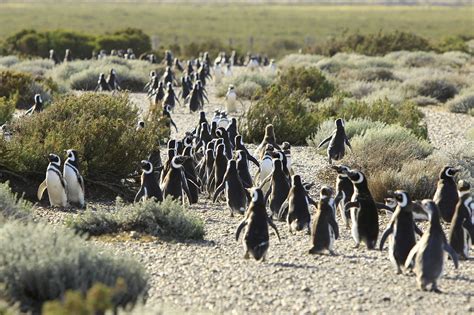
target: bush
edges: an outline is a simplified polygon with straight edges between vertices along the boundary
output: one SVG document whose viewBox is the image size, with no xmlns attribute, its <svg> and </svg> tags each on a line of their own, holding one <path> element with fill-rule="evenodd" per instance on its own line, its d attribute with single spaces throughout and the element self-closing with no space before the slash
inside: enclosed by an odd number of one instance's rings
<svg viewBox="0 0 474 315">
<path fill-rule="evenodd" d="M 3 166 L 15 172 L 38 179 L 42 178 L 48 162 L 45 156 L 53 152 L 59 154 L 72 147 L 80 152 L 81 171 L 86 180 L 98 181 L 102 183 L 118 184 L 120 180 L 127 177 L 136 170 L 138 162 L 146 157 L 168 133 L 164 118 L 156 119 L 147 123 L 146 128 L 140 132 L 135 132 L 138 116 L 138 110 L 131 105 L 127 94 L 112 95 L 108 94 L 85 93 L 80 96 L 70 95 L 63 96 L 55 100 L 50 106 L 40 113 L 14 121 L 11 126 L 14 135 L 10 141 L 3 143 L 5 149 L 0 151 L 0 156 Z"/>
<path fill-rule="evenodd" d="M 418 94 L 423 96 L 432 97 L 440 101 L 441 102 L 445 102 L 449 99 L 453 98 L 458 92 L 458 90 L 455 85 L 447 80 L 443 79 L 433 78 L 427 78 L 420 81 L 416 89 Z"/>
<path fill-rule="evenodd" d="M 134 204 L 127 206 L 118 201 L 113 211 L 102 210 L 98 211 L 89 211 L 69 221 L 67 224 L 79 233 L 86 233 L 90 235 L 98 235 L 128 231 L 134 231 L 146 233 L 155 236 L 165 237 L 177 239 L 203 239 L 204 233 L 204 225 L 202 221 L 188 212 L 177 202 L 167 198 L 162 203 L 158 203 L 152 200 L 148 200 L 141 203 Z"/>
<path fill-rule="evenodd" d="M 282 69 L 287 69 L 291 67 L 298 67 L 296 68 L 315 66 L 317 62 L 318 62 L 325 57 L 319 55 L 301 54 L 290 54 L 285 56 L 278 62 L 278 66 Z"/>
<path fill-rule="evenodd" d="M 292 91 L 298 90 L 302 92 L 313 102 L 317 102 L 331 96 L 335 90 L 334 85 L 326 79 L 324 75 L 315 67 L 305 68 L 301 67 L 297 68 L 292 67 L 282 72 L 278 84 L 283 85 Z"/>
<path fill-rule="evenodd" d="M 383 68 L 367 68 L 360 70 L 357 74 L 356 79 L 362 81 L 369 81 L 367 82 L 376 81 L 384 81 L 395 80 L 395 76 L 393 74 L 389 69 Z"/>
<path fill-rule="evenodd" d="M 32 204 L 20 198 L 10 190 L 10 188 L 7 181 L 7 183 L 0 183 L 0 222 L 6 219 L 13 219 L 18 220 L 25 219 L 29 217 L 31 213 Z"/>
<path fill-rule="evenodd" d="M 95 46 L 97 50 L 104 49 L 108 51 L 115 49 L 120 49 L 125 50 L 131 47 L 137 57 L 143 53 L 151 50 L 151 41 L 149 36 L 145 34 L 142 30 L 133 28 L 127 28 L 127 29 L 115 32 L 110 34 L 100 35 L 95 39 Z"/>
<path fill-rule="evenodd" d="M 39 312 L 44 302 L 60 298 L 68 290 L 79 290 L 84 293 L 96 283 L 112 286 L 116 284 L 118 279 L 123 279 L 127 289 L 114 296 L 113 305 L 124 307 L 131 303 L 136 303 L 140 297 L 147 292 L 147 280 L 143 268 L 134 261 L 122 257 L 114 258 L 108 252 L 88 244 L 71 230 L 59 227 L 53 228 L 44 224 L 23 224 L 10 222 L 4 225 L 0 230 L 0 247 L 1 251 L 0 260 L 0 282 L 6 284 L 4 295 L 12 302 L 19 302 L 24 311 Z"/>
<path fill-rule="evenodd" d="M 436 50 L 440 52 L 458 51 L 463 52 L 469 52 L 469 48 L 467 42 L 462 38 L 458 36 L 451 36 L 443 39 L 438 43 L 436 45 Z"/>
<path fill-rule="evenodd" d="M 21 72 L 29 73 L 36 77 L 41 77 L 45 76 L 46 73 L 54 67 L 54 62 L 48 59 L 35 59 L 31 60 L 28 60 L 20 62 L 15 64 L 10 67 L 11 70 L 15 70 Z"/>
<path fill-rule="evenodd" d="M 48 102 L 53 92 L 57 91 L 57 87 L 51 80 L 39 78 L 35 80 L 30 74 L 17 72 L 8 70 L 0 70 L 0 97 L 12 98 L 17 95 L 15 107 L 24 109 L 30 107 L 34 102 L 34 94 L 41 94 L 44 102 Z"/>
<path fill-rule="evenodd" d="M 16 56 L 2 56 L 4 57 L 0 57 L 0 66 L 7 67 L 7 68 L 12 66 L 20 62 L 18 57 Z"/>
<path fill-rule="evenodd" d="M 0 97 L 0 125 L 2 125 L 9 121 L 12 118 L 15 111 L 16 98 L 17 98 L 15 94 L 15 97 L 8 99 L 5 97 Z"/>
<path fill-rule="evenodd" d="M 431 97 L 423 96 L 418 96 L 416 97 L 411 99 L 410 101 L 419 106 L 437 105 L 439 103 L 437 99 Z"/>
<path fill-rule="evenodd" d="M 308 136 L 315 131 L 318 126 L 319 120 L 316 114 L 311 112 L 311 104 L 300 90 L 295 90 L 291 89 L 285 85 L 273 85 L 263 97 L 250 107 L 241 126 L 240 130 L 245 140 L 252 142 L 259 142 L 263 139 L 265 128 L 267 124 L 273 124 L 278 143 L 279 142 L 287 141 L 293 144 L 303 144 Z"/>
<path fill-rule="evenodd" d="M 452 112 L 459 113 L 468 113 L 474 109 L 474 93 L 469 93 L 467 94 L 459 95 L 454 98 L 446 103 L 447 108 Z"/>
<path fill-rule="evenodd" d="M 257 95 L 267 91 L 270 86 L 274 81 L 276 77 L 276 74 L 274 74 L 269 71 L 255 72 L 251 72 L 247 70 L 243 70 L 229 78 L 225 78 L 221 83 L 217 85 L 217 96 L 222 98 L 226 94 L 229 84 L 234 85 L 236 93 L 239 98 L 248 99 L 254 99 Z"/>
</svg>

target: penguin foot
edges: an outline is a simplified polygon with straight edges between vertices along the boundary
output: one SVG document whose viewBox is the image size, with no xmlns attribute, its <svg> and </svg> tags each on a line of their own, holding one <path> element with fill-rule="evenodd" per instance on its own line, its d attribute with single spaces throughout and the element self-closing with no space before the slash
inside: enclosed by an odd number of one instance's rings
<svg viewBox="0 0 474 315">
<path fill-rule="evenodd" d="M 337 256 L 335 252 L 332 250 L 328 250 L 330 256 Z"/>
<path fill-rule="evenodd" d="M 437 285 L 434 283 L 432 285 L 431 292 L 434 292 L 438 294 L 442 293 L 442 291 L 438 289 Z"/>
<path fill-rule="evenodd" d="M 249 259 L 249 252 L 247 251 L 244 255 L 244 259 Z"/>
</svg>

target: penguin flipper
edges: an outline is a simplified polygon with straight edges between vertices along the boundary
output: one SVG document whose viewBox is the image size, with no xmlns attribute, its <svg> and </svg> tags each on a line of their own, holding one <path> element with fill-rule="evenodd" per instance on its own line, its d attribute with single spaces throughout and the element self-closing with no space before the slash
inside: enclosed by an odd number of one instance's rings
<svg viewBox="0 0 474 315">
<path fill-rule="evenodd" d="M 144 187 L 141 187 L 139 191 L 137 193 L 134 199 L 134 203 L 136 203 L 140 201 L 143 197 L 145 194 Z"/>
<path fill-rule="evenodd" d="M 215 203 L 220 194 L 224 191 L 225 183 L 225 181 L 223 181 L 219 187 L 215 190 L 213 198 L 213 203 Z"/>
<path fill-rule="evenodd" d="M 330 136 L 325 139 L 319 144 L 317 148 L 319 149 L 321 147 L 326 143 L 330 141 L 332 139 L 333 135 L 331 134 Z"/>
<path fill-rule="evenodd" d="M 37 192 L 37 196 L 38 200 L 41 200 L 43 196 L 44 192 L 47 188 L 46 178 L 40 185 Z"/>
<path fill-rule="evenodd" d="M 238 241 L 239 237 L 240 234 L 242 230 L 247 224 L 247 218 L 244 218 L 239 225 L 236 231 L 236 241 Z"/>
<path fill-rule="evenodd" d="M 453 261 L 456 270 L 457 269 L 458 269 L 459 264 L 458 257 L 457 253 L 454 250 L 447 242 L 445 242 L 443 248 L 449 255 Z"/>
<path fill-rule="evenodd" d="M 343 190 L 339 191 L 335 197 L 334 201 L 334 205 L 336 209 L 337 208 L 339 204 L 343 197 L 343 192 L 341 191 Z"/>
<path fill-rule="evenodd" d="M 270 196 L 272 190 L 272 186 L 270 186 L 266 194 L 265 195 L 265 204 L 267 204 L 269 196 Z"/>
<path fill-rule="evenodd" d="M 417 234 L 421 237 L 423 234 L 423 233 L 419 227 L 417 226 L 415 222 L 413 222 L 414 226 L 414 230 L 416 234 Z"/>
<path fill-rule="evenodd" d="M 318 206 L 318 205 L 309 195 L 308 193 L 307 196 L 309 204 L 311 204 L 317 208 Z"/>
<path fill-rule="evenodd" d="M 255 164 L 259 169 L 260 165 L 257 159 L 254 157 L 246 150 L 248 160 L 249 160 Z"/>
<path fill-rule="evenodd" d="M 381 250 L 382 252 L 383 246 L 388 236 L 393 233 L 393 221 L 392 221 L 387 229 L 384 231 L 380 241 L 379 250 Z"/>
<path fill-rule="evenodd" d="M 281 218 L 285 210 L 288 207 L 289 203 L 288 197 L 282 204 L 278 212 L 278 219 L 282 219 Z"/>
<path fill-rule="evenodd" d="M 333 230 L 335 235 L 335 239 L 338 239 L 339 237 L 339 230 L 338 225 L 333 215 L 331 215 L 329 219 L 329 223 L 331 226 Z"/>
<path fill-rule="evenodd" d="M 268 218 L 268 223 L 274 230 L 278 238 L 279 242 L 281 242 L 281 240 L 278 230 L 276 226 L 270 218 Z"/>
<path fill-rule="evenodd" d="M 269 175 L 260 183 L 259 188 L 262 189 L 263 189 L 263 187 L 267 182 L 271 180 L 272 176 L 272 174 Z"/>
<path fill-rule="evenodd" d="M 360 207 L 360 203 L 357 201 L 353 201 L 346 203 L 344 206 L 345 211 L 347 211 L 351 208 L 358 208 Z"/>
<path fill-rule="evenodd" d="M 420 242 L 417 243 L 417 244 L 413 246 L 413 247 L 410 251 L 406 259 L 404 266 L 408 269 L 410 266 L 414 257 L 417 253 L 420 245 Z"/>
<path fill-rule="evenodd" d="M 395 210 L 391 208 L 383 203 L 377 202 L 375 202 L 376 206 L 378 210 L 385 210 L 393 213 L 394 211 Z"/>
</svg>

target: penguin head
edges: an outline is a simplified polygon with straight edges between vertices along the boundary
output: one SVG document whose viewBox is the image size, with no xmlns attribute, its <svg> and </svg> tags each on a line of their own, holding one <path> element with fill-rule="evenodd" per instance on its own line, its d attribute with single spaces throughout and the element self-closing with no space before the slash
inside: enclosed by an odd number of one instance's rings
<svg viewBox="0 0 474 315">
<path fill-rule="evenodd" d="M 35 103 L 42 103 L 42 99 L 40 94 L 35 94 L 34 99 Z"/>
<path fill-rule="evenodd" d="M 141 168 L 144 173 L 149 174 L 153 172 L 153 167 L 152 163 L 147 160 L 142 160 L 141 163 Z"/>
<path fill-rule="evenodd" d="M 284 157 L 284 153 L 281 151 L 273 151 L 271 155 L 272 155 L 272 157 L 281 161 L 283 161 Z"/>
<path fill-rule="evenodd" d="M 137 124 L 137 130 L 142 129 L 145 127 L 145 122 L 143 120 L 139 120 Z"/>
<path fill-rule="evenodd" d="M 55 154 L 49 154 L 48 157 L 49 162 L 52 164 L 54 164 L 60 166 L 61 162 L 61 160 L 59 156 Z"/>
<path fill-rule="evenodd" d="M 338 129 L 340 128 L 344 128 L 345 126 L 344 120 L 342 118 L 338 118 L 337 120 L 336 118 L 335 124 Z"/>
<path fill-rule="evenodd" d="M 244 151 L 242 150 L 237 150 L 236 153 L 236 158 L 237 162 L 240 162 L 242 160 L 246 160 L 247 157 Z"/>
<path fill-rule="evenodd" d="M 348 176 L 347 173 L 351 170 L 345 165 L 332 165 L 331 168 L 335 170 L 339 175 L 343 177 L 347 177 Z"/>
<path fill-rule="evenodd" d="M 430 221 L 437 218 L 439 221 L 439 210 L 436 204 L 433 200 L 428 199 L 424 199 L 422 202 L 422 205 L 425 212 L 427 213 L 430 220 Z"/>
<path fill-rule="evenodd" d="M 320 198 L 321 200 L 331 198 L 333 194 L 332 188 L 328 186 L 322 186 L 320 192 Z"/>
<path fill-rule="evenodd" d="M 227 131 L 225 128 L 221 127 L 219 127 L 218 129 L 217 127 L 216 134 L 221 138 L 226 138 L 224 137 L 228 136 Z"/>
<path fill-rule="evenodd" d="M 361 172 L 357 170 L 349 170 L 347 173 L 348 176 L 351 181 L 355 184 L 359 184 L 363 182 L 365 178 L 364 174 Z"/>
<path fill-rule="evenodd" d="M 459 180 L 458 183 L 457 188 L 458 186 L 458 192 L 460 197 L 470 193 L 470 190 L 471 186 L 469 182 L 464 180 Z"/>
<path fill-rule="evenodd" d="M 228 91 L 233 91 L 234 89 L 234 87 L 231 83 L 228 87 Z"/>
<path fill-rule="evenodd" d="M 161 89 L 163 88 L 163 81 L 160 81 L 158 85 L 158 88 Z"/>
<path fill-rule="evenodd" d="M 229 127 L 231 125 L 237 126 L 237 119 L 234 117 L 232 117 L 230 121 Z"/>
<path fill-rule="evenodd" d="M 213 150 L 214 151 L 215 146 L 215 142 L 214 140 L 216 139 L 211 140 L 213 141 L 208 142 L 206 146 L 206 150 L 209 149 Z"/>
<path fill-rule="evenodd" d="M 237 169 L 237 161 L 233 159 L 229 159 L 231 160 L 228 160 L 227 168 L 228 170 L 232 170 Z"/>
<path fill-rule="evenodd" d="M 255 205 L 265 205 L 265 198 L 262 189 L 261 189 L 257 187 L 247 189 L 247 192 L 248 190 L 251 196 L 251 202 Z M 258 209 L 263 209 L 263 211 L 265 211 L 265 207 L 250 207 L 249 209 L 257 210 Z"/>
<path fill-rule="evenodd" d="M 189 157 L 191 157 L 192 151 L 192 146 L 186 146 L 183 152 L 183 155 Z"/>
<path fill-rule="evenodd" d="M 166 86 L 168 90 L 172 90 L 172 86 L 171 82 L 167 82 Z"/>
<path fill-rule="evenodd" d="M 225 145 L 223 144 L 219 144 L 218 146 L 217 144 L 216 150 L 216 154 L 222 154 L 223 156 L 225 149 Z"/>
<path fill-rule="evenodd" d="M 100 80 L 105 79 L 105 77 L 104 73 L 100 73 L 99 75 L 99 79 L 102 79 Z"/>
<path fill-rule="evenodd" d="M 66 149 L 67 157 L 70 161 L 77 161 L 78 159 L 78 152 L 76 150 L 72 149 L 68 149 L 67 151 Z"/>
<path fill-rule="evenodd" d="M 283 170 L 283 165 L 281 160 L 277 158 L 274 158 L 273 161 L 273 168 L 274 170 L 278 169 L 279 170 Z"/>
<path fill-rule="evenodd" d="M 411 200 L 407 192 L 402 190 L 398 190 L 394 192 L 394 196 L 397 203 L 400 207 L 405 208 L 411 201 Z"/>
<path fill-rule="evenodd" d="M 243 140 L 243 139 L 242 135 L 236 135 L 235 138 L 235 143 L 237 144 L 244 145 Z"/>
<path fill-rule="evenodd" d="M 292 185 L 295 186 L 301 186 L 302 184 L 301 176 L 299 175 L 293 175 L 292 178 Z"/>
<path fill-rule="evenodd" d="M 156 77 L 156 72 L 152 70 L 150 73 L 150 77 L 152 78 Z"/>
<path fill-rule="evenodd" d="M 164 112 L 168 114 L 170 114 L 171 110 L 171 106 L 168 104 L 164 106 Z"/>
<path fill-rule="evenodd" d="M 442 179 L 447 179 L 452 178 L 456 175 L 455 174 L 459 172 L 460 170 L 451 166 L 445 166 L 440 174 L 439 178 Z"/>
<path fill-rule="evenodd" d="M 286 151 L 291 149 L 291 147 L 290 143 L 285 141 L 285 142 L 282 143 L 282 150 Z"/>
<path fill-rule="evenodd" d="M 171 139 L 169 140 L 167 145 L 168 149 L 176 149 L 176 141 L 175 139 Z"/>
<path fill-rule="evenodd" d="M 206 115 L 204 111 L 201 111 L 200 114 L 200 120 L 205 120 L 206 119 Z"/>
<path fill-rule="evenodd" d="M 178 156 L 174 156 L 171 161 L 171 166 L 176 169 L 181 168 L 182 168 L 184 163 L 187 159 L 187 157 L 180 155 L 176 155 Z"/>
<path fill-rule="evenodd" d="M 112 68 L 111 67 L 110 74 L 112 75 L 116 75 L 116 73 L 114 69 Z"/>
<path fill-rule="evenodd" d="M 395 209 L 397 205 L 397 200 L 395 198 L 387 197 L 389 198 L 384 198 L 385 205 L 391 208 L 391 209 Z"/>
</svg>

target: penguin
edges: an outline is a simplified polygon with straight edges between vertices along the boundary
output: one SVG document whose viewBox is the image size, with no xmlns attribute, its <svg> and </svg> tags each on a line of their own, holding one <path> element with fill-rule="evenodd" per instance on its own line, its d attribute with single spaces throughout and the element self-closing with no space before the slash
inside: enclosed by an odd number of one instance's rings
<svg viewBox="0 0 474 315">
<path fill-rule="evenodd" d="M 226 111 L 230 113 L 238 111 L 237 110 L 236 106 L 237 100 L 237 95 L 235 91 L 235 89 L 233 85 L 229 85 L 228 88 L 225 98 L 226 102 Z"/>
<path fill-rule="evenodd" d="M 398 190 L 394 192 L 395 199 L 397 202 L 397 206 L 388 226 L 382 235 L 379 247 L 381 251 L 387 238 L 389 237 L 389 256 L 390 260 L 397 270 L 397 274 L 400 274 L 410 251 L 416 244 L 416 233 L 421 236 L 422 234 L 421 230 L 416 225 L 413 216 L 413 209 L 414 205 L 410 197 L 406 191 Z"/>
<path fill-rule="evenodd" d="M 367 180 L 364 174 L 359 171 L 350 169 L 347 173 L 354 186 L 354 192 L 351 201 L 345 204 L 345 212 L 350 209 L 352 225 L 352 235 L 357 248 L 362 240 L 365 243 L 368 249 L 374 249 L 377 241 L 379 230 L 378 213 L 378 209 L 369 189 Z"/>
<path fill-rule="evenodd" d="M 205 163 L 204 161 L 205 175 L 206 189 L 208 193 L 209 196 L 213 190 L 211 184 L 213 180 L 214 176 L 214 167 L 215 159 L 214 152 L 213 148 L 208 147 L 205 152 Z"/>
<path fill-rule="evenodd" d="M 154 90 L 158 88 L 159 80 L 158 76 L 157 76 L 155 71 L 151 71 L 150 74 L 150 81 L 146 83 L 143 90 L 147 92 L 147 96 L 150 96 L 153 92 Z"/>
<path fill-rule="evenodd" d="M 172 142 L 176 140 L 171 140 L 168 142 L 168 146 L 167 155 L 168 157 L 163 166 L 163 169 L 160 175 L 160 182 L 159 180 L 160 185 L 159 185 L 162 190 L 163 190 L 165 177 L 167 175 L 171 168 L 171 162 L 172 160 L 177 154 L 174 142 Z"/>
<path fill-rule="evenodd" d="M 237 150 L 236 152 L 235 150 L 237 164 L 237 168 L 239 176 L 243 184 L 244 188 L 249 188 L 253 187 L 253 183 L 252 178 L 249 171 L 249 167 L 248 156 L 246 152 L 242 150 Z"/>
<path fill-rule="evenodd" d="M 162 81 L 167 85 L 169 84 L 173 84 L 174 80 L 174 75 L 173 71 L 172 71 L 170 66 L 167 66 L 165 71 L 162 77 Z"/>
<path fill-rule="evenodd" d="M 442 218 L 445 222 L 450 223 L 454 214 L 459 198 L 455 180 L 455 174 L 460 170 L 450 166 L 445 166 L 439 175 L 439 179 L 437 183 L 437 188 L 434 195 L 433 200 L 436 204 L 439 210 Z"/>
<path fill-rule="evenodd" d="M 216 188 L 220 186 L 223 181 L 224 176 L 227 168 L 228 159 L 225 154 L 225 146 L 224 144 L 220 144 L 216 147 L 215 152 L 215 156 L 214 163 L 213 167 L 214 177 L 211 181 L 211 191 L 214 192 Z"/>
<path fill-rule="evenodd" d="M 135 203 L 140 201 L 145 200 L 152 198 L 159 202 L 163 201 L 163 196 L 156 177 L 154 171 L 153 165 L 150 161 L 146 160 L 142 160 L 141 163 L 142 172 L 141 179 L 141 186 L 138 192 L 135 197 L 134 201 Z"/>
<path fill-rule="evenodd" d="M 187 77 L 182 77 L 181 80 L 181 95 L 180 95 L 183 100 L 186 100 L 190 93 L 192 89 L 189 86 L 187 82 Z"/>
<path fill-rule="evenodd" d="M 171 116 L 171 106 L 169 105 L 165 105 L 163 108 L 162 116 L 166 118 L 168 120 L 167 124 L 166 124 L 170 131 L 171 134 L 171 127 L 172 125 L 175 129 L 177 133 L 178 131 L 178 130 L 177 126 Z"/>
<path fill-rule="evenodd" d="M 159 82 L 158 85 L 158 86 L 150 95 L 151 100 L 152 98 L 152 106 L 153 104 L 156 108 L 161 107 L 162 103 L 164 99 L 165 95 L 164 85 L 163 82 Z"/>
<path fill-rule="evenodd" d="M 171 67 L 173 63 L 173 56 L 171 52 L 172 51 L 166 50 L 165 53 L 165 55 L 162 61 L 162 63 L 166 65 L 167 67 Z"/>
<path fill-rule="evenodd" d="M 114 69 L 112 68 L 110 71 L 110 72 L 107 79 L 107 83 L 110 87 L 110 89 L 114 91 L 117 90 L 121 90 L 121 88 L 118 81 L 117 75 Z"/>
<path fill-rule="evenodd" d="M 243 215 L 246 209 L 247 205 L 247 200 L 246 191 L 238 174 L 237 166 L 237 162 L 234 160 L 229 160 L 227 165 L 227 169 L 222 182 L 215 190 L 213 198 L 213 202 L 215 203 L 219 195 L 225 190 L 227 204 L 230 210 L 230 216 L 233 217 L 234 212 L 236 212 Z"/>
<path fill-rule="evenodd" d="M 314 218 L 311 233 L 312 248 L 309 251 L 310 254 L 320 254 L 323 250 L 327 250 L 332 255 L 334 255 L 334 241 L 339 238 L 339 229 L 335 218 L 333 209 L 334 207 L 334 201 L 332 197 L 332 189 L 327 186 L 322 186 L 320 193 L 320 199 L 314 213 Z"/>
<path fill-rule="evenodd" d="M 169 82 L 168 82 L 166 87 L 166 91 L 164 96 L 163 103 L 164 106 L 169 105 L 171 106 L 171 109 L 174 109 L 176 102 L 181 105 L 174 91 L 171 83 Z"/>
<path fill-rule="evenodd" d="M 220 115 L 220 117 L 217 123 L 217 127 L 223 128 L 226 129 L 230 123 L 228 118 L 227 117 L 227 113 L 225 112 L 221 112 Z"/>
<path fill-rule="evenodd" d="M 227 64 L 225 69 L 224 72 L 224 76 L 227 77 L 232 77 L 233 75 L 232 64 Z"/>
<path fill-rule="evenodd" d="M 178 58 L 174 58 L 174 60 L 173 64 L 175 71 L 176 69 L 179 70 L 181 72 L 185 71 L 184 70 L 184 69 L 180 62 Z"/>
<path fill-rule="evenodd" d="M 145 127 L 145 122 L 143 120 L 139 120 L 137 123 L 136 131 L 139 131 L 144 129 Z"/>
<path fill-rule="evenodd" d="M 265 134 L 263 139 L 259 146 L 258 146 L 256 150 L 256 155 L 260 158 L 258 159 L 262 159 L 264 155 L 266 150 L 267 144 L 271 144 L 276 150 L 281 150 L 281 149 L 276 142 L 276 139 L 273 125 L 272 124 L 268 124 L 265 129 Z"/>
<path fill-rule="evenodd" d="M 72 55 L 72 53 L 70 49 L 66 49 L 65 52 L 64 62 L 69 62 L 73 60 Z"/>
<path fill-rule="evenodd" d="M 290 180 L 291 178 L 291 176 L 289 171 L 287 167 L 287 161 L 286 156 L 283 151 L 274 151 L 272 155 L 273 157 L 281 161 L 282 163 L 282 167 L 285 174 Z"/>
<path fill-rule="evenodd" d="M 244 219 L 240 223 L 236 232 L 236 241 L 238 241 L 241 232 L 245 227 L 243 242 L 245 254 L 244 255 L 244 259 L 248 259 L 251 255 L 258 261 L 264 261 L 269 247 L 269 236 L 268 225 L 270 225 L 274 230 L 280 242 L 281 239 L 278 230 L 274 223 L 269 218 L 266 213 L 265 200 L 263 193 L 260 188 L 253 188 L 249 191 L 252 197 L 249 207 L 246 211 Z"/>
<path fill-rule="evenodd" d="M 236 146 L 235 139 L 238 134 L 237 119 L 233 117 L 234 118 L 231 118 L 230 123 L 227 127 L 226 130 L 228 134 L 228 137 L 230 141 L 232 148 L 235 148 Z"/>
<path fill-rule="evenodd" d="M 268 191 L 269 184 L 265 184 L 263 183 L 266 178 L 270 175 L 273 169 L 273 146 L 269 144 L 268 143 L 265 153 L 259 163 L 259 169 L 256 174 L 255 176 L 255 180 L 262 189 L 264 192 Z"/>
<path fill-rule="evenodd" d="M 276 74 L 277 70 L 277 66 L 274 59 L 271 59 L 269 64 L 268 67 L 270 73 L 272 74 Z"/>
<path fill-rule="evenodd" d="M 190 159 L 187 157 L 177 155 L 173 157 L 170 164 L 170 168 L 168 172 L 164 178 L 163 185 L 163 197 L 171 196 L 175 200 L 182 201 L 184 205 L 184 199 L 183 190 L 191 204 L 191 197 L 186 178 L 184 173 L 183 166 L 186 159 Z"/>
<path fill-rule="evenodd" d="M 308 234 L 310 234 L 310 219 L 309 204 L 317 205 L 309 196 L 303 185 L 300 175 L 294 175 L 292 178 L 292 184 L 290 190 L 286 199 L 279 210 L 278 217 L 281 218 L 286 208 L 288 208 L 287 222 L 290 233 L 293 233 L 293 230 L 300 231 L 306 227 L 308 231 Z"/>
<path fill-rule="evenodd" d="M 40 185 L 37 192 L 37 196 L 38 200 L 41 200 L 46 189 L 48 191 L 49 201 L 51 206 L 55 206 L 64 207 L 68 206 L 67 193 L 67 184 L 62 175 L 60 169 L 61 165 L 61 161 L 59 156 L 55 154 L 49 154 L 48 158 L 49 162 L 46 173 L 46 178 Z"/>
<path fill-rule="evenodd" d="M 427 214 L 424 210 L 421 204 L 421 201 L 417 200 L 413 201 L 411 202 L 413 202 L 413 206 L 412 211 L 414 220 L 417 221 L 428 221 L 429 219 L 428 215 Z M 397 202 L 395 198 L 387 197 L 389 198 L 384 198 L 385 207 L 386 206 L 392 209 L 391 211 L 387 211 L 386 210 L 387 215 L 390 212 L 390 216 L 391 215 L 395 212 L 395 209 L 398 203 Z"/>
<path fill-rule="evenodd" d="M 345 131 L 343 118 L 339 118 L 335 120 L 336 129 L 332 134 L 332 135 L 322 141 L 318 146 L 319 149 L 321 147 L 328 142 L 329 142 L 327 153 L 329 164 L 332 164 L 332 160 L 339 160 L 343 158 L 345 154 L 345 144 L 353 151 Z"/>
<path fill-rule="evenodd" d="M 291 146 L 289 142 L 283 142 L 281 148 L 286 157 L 286 168 L 288 169 L 290 176 L 292 176 L 294 175 L 294 171 L 292 170 L 291 155 Z"/>
<path fill-rule="evenodd" d="M 346 203 L 350 201 L 354 192 L 354 186 L 352 182 L 349 178 L 347 174 L 350 169 L 345 165 L 335 165 L 331 167 L 336 171 L 338 175 L 336 181 L 336 186 L 335 205 L 336 209 L 339 209 L 340 216 L 343 223 L 347 228 L 349 227 L 350 213 L 349 211 L 345 211 L 344 207 Z"/>
<path fill-rule="evenodd" d="M 461 180 L 458 183 L 459 198 L 454 215 L 453 216 L 448 236 L 448 242 L 461 259 L 469 259 L 469 252 L 474 236 L 474 225 L 471 218 L 471 207 L 473 199 L 470 193 L 470 185 L 467 181 Z"/>
<path fill-rule="evenodd" d="M 418 286 L 422 291 L 426 291 L 429 284 L 431 284 L 431 291 L 438 293 L 442 293 L 438 288 L 437 283 L 442 274 L 444 262 L 444 250 L 448 253 L 452 260 L 456 269 L 458 268 L 458 258 L 456 253 L 452 247 L 448 244 L 446 237 L 441 226 L 439 209 L 434 201 L 425 199 L 422 202 L 423 207 L 430 217 L 430 223 L 427 230 L 409 253 L 404 266 L 407 268 L 412 264 L 412 260 L 415 259 L 414 269 Z"/>
<path fill-rule="evenodd" d="M 100 92 L 106 91 L 110 91 L 111 89 L 106 79 L 104 74 L 102 73 L 100 73 L 97 86 L 95 89 L 95 91 L 102 91 Z"/>
<path fill-rule="evenodd" d="M 55 65 L 59 64 L 60 62 L 60 61 L 55 52 L 53 49 L 50 49 L 49 54 L 49 60 L 53 61 Z"/>
<path fill-rule="evenodd" d="M 29 116 L 33 114 L 34 113 L 38 113 L 42 111 L 43 111 L 43 102 L 40 94 L 35 94 L 34 99 L 34 103 L 32 107 L 26 111 L 24 115 L 27 116 Z"/>
<path fill-rule="evenodd" d="M 183 153 L 184 156 L 190 157 L 190 158 L 186 159 L 183 164 L 183 168 L 187 183 L 190 195 L 189 200 L 190 204 L 194 204 L 198 202 L 198 196 L 200 187 L 198 181 L 196 171 L 196 165 L 194 161 L 191 157 L 192 146 L 186 146 Z"/>
<path fill-rule="evenodd" d="M 188 60 L 187 62 L 187 66 L 185 72 L 187 76 L 191 76 L 194 72 L 193 64 L 191 60 Z"/>
<path fill-rule="evenodd" d="M 84 198 L 85 192 L 85 187 L 83 178 L 80 173 L 79 166 L 79 156 L 77 151 L 69 148 L 66 152 L 67 154 L 67 158 L 64 164 L 63 173 L 63 177 L 67 185 L 67 198 L 70 203 L 78 204 L 81 208 L 85 208 L 85 202 Z"/>
<path fill-rule="evenodd" d="M 193 88 L 188 96 L 185 100 L 185 104 L 189 104 L 189 107 L 190 113 L 195 112 L 202 108 L 201 97 L 199 91 L 199 87 L 197 83 L 195 83 Z"/>
<path fill-rule="evenodd" d="M 216 129 L 216 134 L 219 138 L 223 139 L 223 142 L 225 146 L 225 153 L 227 158 L 230 159 L 232 158 L 232 146 L 230 141 L 229 136 L 226 129 L 221 127 L 220 127 Z"/>
<path fill-rule="evenodd" d="M 259 61 L 258 63 L 257 57 L 251 56 L 250 55 L 250 59 L 248 63 L 247 64 L 247 68 L 251 70 L 252 71 L 256 70 L 259 66 Z"/>
<path fill-rule="evenodd" d="M 252 162 L 258 167 L 260 167 L 260 165 L 257 159 L 251 155 L 245 146 L 242 135 L 239 135 L 235 136 L 235 142 L 234 140 L 235 146 L 235 150 L 241 150 L 245 152 L 247 156 L 247 159 Z"/>
<path fill-rule="evenodd" d="M 273 173 L 267 178 L 272 181 L 270 187 L 266 195 L 266 200 L 268 200 L 271 212 L 271 218 L 276 217 L 282 220 L 286 220 L 287 214 L 287 209 L 283 212 L 281 217 L 279 217 L 279 212 L 282 205 L 287 198 L 290 190 L 290 183 L 286 175 L 283 170 L 282 160 L 274 159 L 273 164 Z"/>
<path fill-rule="evenodd" d="M 220 60 L 219 62 L 216 62 L 214 68 L 214 80 L 216 84 L 219 84 L 221 81 L 224 74 L 222 68 Z"/>
</svg>

